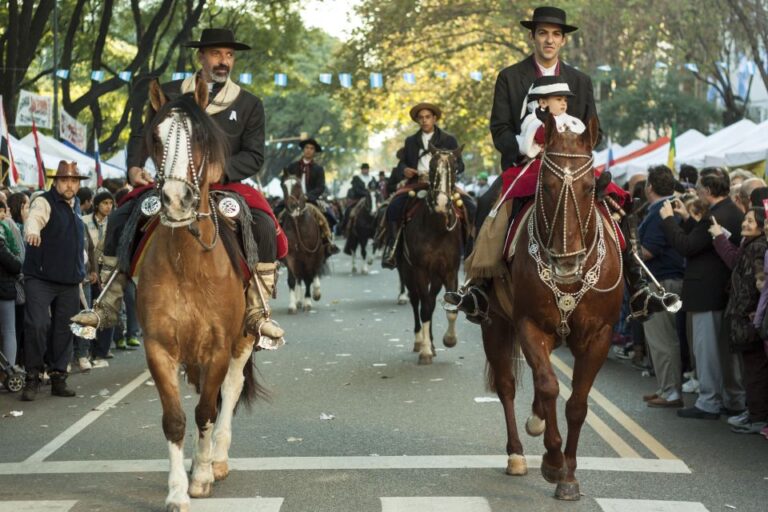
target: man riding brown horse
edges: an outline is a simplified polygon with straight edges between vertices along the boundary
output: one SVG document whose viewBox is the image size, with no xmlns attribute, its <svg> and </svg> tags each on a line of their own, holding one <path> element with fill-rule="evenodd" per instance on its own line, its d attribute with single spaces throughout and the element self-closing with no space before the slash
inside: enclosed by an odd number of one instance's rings
<svg viewBox="0 0 768 512">
<path fill-rule="evenodd" d="M 415 193 L 414 189 L 424 187 L 428 176 L 432 154 L 429 150 L 431 144 L 435 149 L 446 150 L 454 150 L 460 148 L 455 137 L 439 128 L 436 123 L 442 116 L 442 110 L 435 104 L 423 102 L 412 107 L 409 113 L 412 120 L 420 124 L 420 131 L 406 138 L 403 152 L 404 176 L 408 181 L 392 198 L 388 207 L 386 215 L 387 225 L 387 241 L 382 260 L 382 267 L 391 269 L 395 268 L 399 241 L 406 214 L 406 209 L 411 192 Z M 467 217 L 474 218 L 475 202 L 467 195 L 460 192 L 462 203 L 466 207 Z M 457 164 L 457 176 L 464 172 L 464 163 L 459 154 Z"/>
<path fill-rule="evenodd" d="M 265 118 L 262 101 L 233 82 L 230 77 L 235 61 L 235 51 L 249 50 L 250 46 L 237 41 L 230 29 L 203 29 L 200 41 L 187 42 L 185 46 L 197 49 L 197 59 L 202 69 L 190 77 L 162 85 L 163 94 L 171 99 L 194 92 L 199 81 L 206 81 L 209 91 L 209 99 L 205 110 L 224 133 L 230 153 L 223 181 L 226 188 L 243 195 L 249 209 L 252 222 L 250 227 L 257 246 L 258 262 L 252 267 L 252 275 L 247 291 L 245 327 L 248 332 L 257 336 L 262 335 L 276 341 L 282 340 L 283 330 L 270 319 L 267 298 L 272 296 L 277 274 L 276 260 L 287 252 L 287 243 L 283 234 L 277 230 L 277 222 L 268 204 L 257 190 L 237 182 L 253 177 L 260 171 L 264 161 Z M 151 108 L 143 126 L 132 131 L 127 150 L 128 178 L 135 189 L 111 215 L 107 231 L 101 268 L 102 282 L 106 289 L 92 310 L 85 310 L 71 319 L 78 325 L 93 327 L 107 327 L 116 323 L 124 286 L 129 276 L 118 269 L 118 247 L 123 239 L 133 239 L 134 233 L 123 236 L 124 229 L 140 203 L 139 198 L 155 187 L 153 179 L 143 166 L 149 156 L 146 141 L 149 126 L 155 114 Z"/>
<path fill-rule="evenodd" d="M 530 37 L 535 53 L 522 61 L 502 70 L 497 78 L 490 122 L 490 128 L 495 147 L 501 154 L 502 169 L 506 170 L 523 161 L 525 156 L 520 153 L 521 122 L 525 116 L 529 93 L 536 78 L 547 76 L 559 76 L 573 96 L 567 106 L 567 113 L 586 124 L 592 117 L 597 118 L 591 79 L 585 74 L 561 61 L 558 55 L 567 42 L 567 34 L 578 29 L 566 23 L 566 14 L 563 10 L 552 7 L 539 7 L 534 10 L 532 20 L 521 21 L 521 25 L 530 31 Z M 642 321 L 652 312 L 666 310 L 670 302 L 665 302 L 663 294 L 652 292 L 647 282 L 640 262 L 628 251 L 624 256 L 624 271 L 630 296 L 631 316 Z M 479 323 L 488 317 L 487 283 L 481 279 L 469 281 L 459 292 L 445 294 L 445 300 L 450 306 L 465 312 L 469 321 Z M 499 198 L 502 183 L 500 179 L 495 181 L 489 190 L 479 199 L 476 225 L 478 232 Z M 597 181 L 598 197 L 602 196 L 610 181 L 610 174 L 604 173 Z M 636 239 L 635 233 L 628 233 L 627 238 Z M 622 229 L 627 230 L 629 224 L 624 222 Z M 483 251 L 484 247 L 475 247 L 475 251 Z"/>
</svg>

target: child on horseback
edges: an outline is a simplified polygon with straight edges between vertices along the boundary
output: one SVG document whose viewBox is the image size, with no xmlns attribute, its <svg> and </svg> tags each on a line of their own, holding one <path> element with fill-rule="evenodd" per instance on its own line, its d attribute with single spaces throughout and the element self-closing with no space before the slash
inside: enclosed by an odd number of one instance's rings
<svg viewBox="0 0 768 512">
<path fill-rule="evenodd" d="M 518 139 L 522 163 L 506 170 L 501 177 L 503 183 L 500 198 L 484 223 L 478 236 L 474 250 L 465 264 L 465 271 L 469 280 L 458 292 L 448 292 L 443 296 L 448 308 L 455 308 L 465 312 L 467 319 L 474 323 L 480 323 L 488 318 L 488 279 L 505 272 L 504 249 L 509 226 L 535 195 L 541 164 L 541 157 L 546 143 L 544 125 L 548 117 L 552 116 L 560 133 L 566 130 L 580 135 L 587 129 L 580 119 L 567 114 L 568 99 L 574 96 L 564 78 L 560 76 L 543 76 L 536 79 L 531 87 L 523 104 L 521 134 Z M 633 317 L 645 319 L 651 313 L 667 309 L 667 305 L 662 300 L 662 295 L 651 292 L 648 287 L 638 261 L 630 254 L 624 254 L 625 271 L 630 286 Z M 610 196 L 612 204 L 619 208 L 629 204 L 627 192 L 611 182 L 610 173 L 603 173 L 596 176 L 597 197 Z M 637 239 L 630 233 L 630 239 Z"/>
</svg>

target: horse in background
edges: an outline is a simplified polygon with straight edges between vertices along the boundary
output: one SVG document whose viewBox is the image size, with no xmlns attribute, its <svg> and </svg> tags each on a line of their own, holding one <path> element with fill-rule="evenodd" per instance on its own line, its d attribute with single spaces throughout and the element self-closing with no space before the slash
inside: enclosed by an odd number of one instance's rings
<svg viewBox="0 0 768 512">
<path fill-rule="evenodd" d="M 366 195 L 351 207 L 350 218 L 344 252 L 352 257 L 352 273 L 357 274 L 356 255 L 359 248 L 362 259 L 362 265 L 361 274 L 367 275 L 375 253 L 375 244 L 369 257 L 367 251 L 368 241 L 375 237 L 377 226 L 377 219 L 380 203 L 380 192 L 376 189 L 368 189 Z"/>
<path fill-rule="evenodd" d="M 454 150 L 441 150 L 429 145 L 431 156 L 428 186 L 414 195 L 426 197 L 410 209 L 409 218 L 404 225 L 402 245 L 397 257 L 397 268 L 403 283 L 407 289 L 413 311 L 415 340 L 413 350 L 419 353 L 419 364 L 431 364 L 435 354 L 432 331 L 432 318 L 440 289 L 445 287 L 446 291 L 455 291 L 458 286 L 458 274 L 461 262 L 464 237 L 463 226 L 458 207 L 453 204 L 459 197 L 455 189 L 458 161 L 464 147 Z M 448 327 L 443 337 L 443 346 L 452 347 L 458 343 L 455 328 L 457 312 L 447 312 Z"/>
<path fill-rule="evenodd" d="M 159 222 L 145 248 L 138 276 L 137 311 L 143 333 L 147 362 L 162 404 L 163 412 L 162 422 L 170 457 L 169 490 L 166 502 L 168 511 L 188 511 L 191 497 L 199 498 L 211 496 L 214 481 L 227 477 L 232 418 L 237 402 L 248 404 L 255 396 L 264 395 L 264 389 L 255 381 L 251 356 L 255 339 L 244 333 L 245 281 L 230 257 L 224 243 L 220 243 L 219 215 L 209 194 L 209 185 L 220 180 L 225 169 L 227 151 L 222 132 L 204 111 L 208 101 L 208 89 L 204 81 L 198 81 L 193 99 L 185 95 L 169 103 L 157 82 L 153 81 L 150 88 L 151 103 L 157 113 L 151 123 L 147 143 L 156 164 L 160 206 Z M 184 465 L 184 442 L 186 419 L 180 398 L 179 372 L 185 368 L 187 381 L 195 387 L 201 396 L 195 410 L 196 434 L 190 483 Z"/>
<path fill-rule="evenodd" d="M 319 301 L 321 297 L 320 276 L 324 274 L 326 269 L 326 257 L 323 249 L 321 228 L 309 210 L 301 179 L 284 171 L 281 182 L 284 193 L 284 208 L 278 218 L 288 240 L 289 250 L 285 260 L 288 271 L 289 299 L 289 313 L 296 314 L 299 304 L 305 312 L 312 309 L 312 300 Z M 305 285 L 302 295 L 301 284 Z"/>
<path fill-rule="evenodd" d="M 503 407 L 507 429 L 508 475 L 522 475 L 528 472 L 515 420 L 514 402 L 520 350 L 532 371 L 535 391 L 531 414 L 526 422 L 526 431 L 533 436 L 544 434 L 545 453 L 541 465 L 542 476 L 550 483 L 556 483 L 555 498 L 574 501 L 580 499 L 579 484 L 575 477 L 577 446 L 581 429 L 587 414 L 587 399 L 597 373 L 604 363 L 611 344 L 612 327 L 619 317 L 623 294 L 621 251 L 615 226 L 601 212 L 596 203 L 592 150 L 599 137 L 597 119 L 591 119 L 585 133 L 559 132 L 551 115 L 545 126 L 546 141 L 535 199 L 527 218 L 521 218 L 518 249 L 511 263 L 507 265 L 508 276 L 494 278 L 490 296 L 490 322 L 482 323 L 482 333 L 487 362 L 488 387 L 497 392 Z M 562 341 L 567 344 L 575 359 L 572 381 L 573 389 L 565 410 L 568 428 L 565 452 L 561 451 L 562 441 L 557 422 L 558 379 L 550 363 L 550 354 Z"/>
</svg>

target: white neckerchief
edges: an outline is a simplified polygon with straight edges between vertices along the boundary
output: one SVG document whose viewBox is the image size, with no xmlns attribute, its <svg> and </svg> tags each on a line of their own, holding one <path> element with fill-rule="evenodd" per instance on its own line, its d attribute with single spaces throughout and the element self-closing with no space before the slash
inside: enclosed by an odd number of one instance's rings
<svg viewBox="0 0 768 512">
<path fill-rule="evenodd" d="M 417 170 L 421 172 L 425 172 L 429 171 L 429 166 L 431 159 L 431 153 L 428 151 L 420 157 L 418 161 Z M 430 133 L 426 133 L 422 132 L 421 136 L 423 148 L 428 149 L 429 147 L 429 143 L 434 135 L 435 131 Z"/>
</svg>

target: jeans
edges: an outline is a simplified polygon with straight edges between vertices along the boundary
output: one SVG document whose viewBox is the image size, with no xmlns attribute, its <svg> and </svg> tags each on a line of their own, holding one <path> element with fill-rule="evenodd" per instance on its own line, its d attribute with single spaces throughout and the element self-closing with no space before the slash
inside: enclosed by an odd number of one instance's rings
<svg viewBox="0 0 768 512">
<path fill-rule="evenodd" d="M 8 361 L 12 365 L 16 364 L 17 350 L 16 328 L 15 309 L 15 300 L 0 300 L 0 332 L 2 335 L 2 351 Z"/>
<path fill-rule="evenodd" d="M 136 314 L 136 286 L 133 280 L 129 280 L 124 291 L 124 299 L 126 322 L 126 330 L 125 337 L 126 339 L 139 337 L 139 326 Z"/>
</svg>

